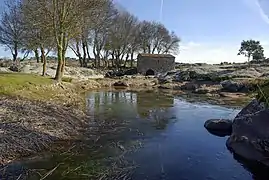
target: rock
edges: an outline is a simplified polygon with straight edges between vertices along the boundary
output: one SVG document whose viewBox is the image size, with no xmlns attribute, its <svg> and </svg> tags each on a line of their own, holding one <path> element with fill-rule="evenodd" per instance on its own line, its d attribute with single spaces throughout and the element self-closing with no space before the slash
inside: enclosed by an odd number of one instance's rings
<svg viewBox="0 0 269 180">
<path fill-rule="evenodd" d="M 171 70 L 173 71 L 169 71 L 165 74 L 168 76 L 171 76 L 176 74 L 180 72 L 177 70 Z"/>
<path fill-rule="evenodd" d="M 4 67 L 0 67 L 0 72 L 5 73 L 10 72 L 12 71 L 8 68 Z"/>
<path fill-rule="evenodd" d="M 204 126 L 207 130 L 213 134 L 221 136 L 224 136 L 231 135 L 232 131 L 232 126 L 233 122 L 231 120 L 223 119 L 210 119 L 205 122 Z"/>
<path fill-rule="evenodd" d="M 125 82 L 122 81 L 118 81 L 114 83 L 113 86 L 116 87 L 129 87 L 129 85 Z"/>
<path fill-rule="evenodd" d="M 14 72 L 19 72 L 20 71 L 20 67 L 17 65 L 13 65 L 9 67 L 9 71 L 10 70 Z"/>
<path fill-rule="evenodd" d="M 242 110 L 235 118 L 232 127 L 232 134 L 228 140 L 227 140 L 226 144 L 229 150 L 245 159 L 258 162 L 263 164 L 269 167 L 269 109 L 266 109 L 264 105 L 260 103 L 256 100 L 254 100 Z"/>
<path fill-rule="evenodd" d="M 196 69 L 197 70 L 186 70 L 181 72 L 177 72 L 174 74 L 173 75 L 173 80 L 177 82 L 186 81 L 190 81 L 194 80 L 201 81 L 210 81 L 215 78 L 215 75 L 211 73 L 208 72 L 208 73 L 203 72 L 203 73 Z M 197 72 L 198 71 L 200 72 Z"/>
<path fill-rule="evenodd" d="M 177 82 L 184 81 L 191 81 L 192 80 L 191 73 L 190 71 L 182 71 L 184 72 L 179 72 L 174 75 L 174 79 L 173 80 Z"/>
<path fill-rule="evenodd" d="M 119 71 L 108 71 L 105 75 L 106 78 L 119 77 L 121 77 L 125 75 L 123 71 L 117 70 Z"/>
<path fill-rule="evenodd" d="M 30 65 L 26 65 L 22 67 L 21 70 L 22 73 L 30 73 L 31 67 Z"/>
<path fill-rule="evenodd" d="M 172 83 L 172 77 L 167 75 L 166 76 L 162 75 L 159 75 L 158 78 L 158 83 L 161 84 Z"/>
<path fill-rule="evenodd" d="M 237 92 L 241 91 L 244 87 L 244 85 L 240 83 L 235 82 L 230 80 L 224 80 L 226 81 L 222 81 L 221 84 L 222 86 L 222 90 L 230 92 Z"/>
<path fill-rule="evenodd" d="M 194 89 L 193 93 L 200 94 L 205 94 L 209 93 L 209 90 L 204 88 L 199 88 L 195 90 Z"/>
<path fill-rule="evenodd" d="M 123 73 L 126 75 L 134 75 L 138 73 L 137 68 L 132 68 L 127 70 Z"/>
<path fill-rule="evenodd" d="M 159 85 L 161 86 L 158 86 L 159 89 L 172 89 L 170 87 Z"/>
<path fill-rule="evenodd" d="M 240 117 L 253 114 L 266 109 L 264 104 L 263 103 L 259 103 L 258 100 L 255 99 L 253 100 L 244 108 L 239 112 L 235 118 L 235 119 Z"/>
<path fill-rule="evenodd" d="M 181 90 L 195 91 L 198 87 L 199 89 L 199 85 L 194 83 L 187 83 L 181 86 Z"/>
</svg>

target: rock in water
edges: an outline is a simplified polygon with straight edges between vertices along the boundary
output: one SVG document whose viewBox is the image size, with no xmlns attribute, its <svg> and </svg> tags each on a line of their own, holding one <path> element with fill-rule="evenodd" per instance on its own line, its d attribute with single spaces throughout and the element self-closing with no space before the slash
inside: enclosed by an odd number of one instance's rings
<svg viewBox="0 0 269 180">
<path fill-rule="evenodd" d="M 232 126 L 233 122 L 231 120 L 223 119 L 210 119 L 205 122 L 204 127 L 211 133 L 215 135 L 222 136 L 224 136 L 231 135 L 232 131 Z"/>
<path fill-rule="evenodd" d="M 269 109 L 266 109 L 264 105 L 260 104 L 257 100 L 253 100 L 250 104 L 245 107 L 235 118 L 232 127 L 232 134 L 229 138 L 226 143 L 227 147 L 234 153 L 248 160 L 259 162 L 265 165 L 269 166 Z"/>
</svg>

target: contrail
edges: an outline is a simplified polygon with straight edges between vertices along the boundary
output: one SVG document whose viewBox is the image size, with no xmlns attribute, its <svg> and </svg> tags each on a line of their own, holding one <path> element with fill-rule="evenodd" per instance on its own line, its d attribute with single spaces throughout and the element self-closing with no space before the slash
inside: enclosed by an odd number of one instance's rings
<svg viewBox="0 0 269 180">
<path fill-rule="evenodd" d="M 267 13 L 269 12 L 265 12 L 263 7 L 263 3 L 261 3 L 266 1 L 258 0 L 254 0 L 255 4 L 256 5 L 258 9 L 262 19 L 268 24 L 269 24 L 269 19 Z M 269 3 L 266 3 L 265 6 L 268 6 L 269 4 Z"/>
<path fill-rule="evenodd" d="M 161 0 L 160 13 L 160 20 L 159 18 L 160 22 L 162 22 L 163 14 L 163 5 L 164 1 L 162 0 Z"/>
</svg>

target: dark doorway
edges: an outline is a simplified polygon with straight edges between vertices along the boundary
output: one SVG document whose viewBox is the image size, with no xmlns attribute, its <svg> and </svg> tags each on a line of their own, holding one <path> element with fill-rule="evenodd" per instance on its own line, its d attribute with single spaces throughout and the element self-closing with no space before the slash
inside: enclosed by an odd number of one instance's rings
<svg viewBox="0 0 269 180">
<path fill-rule="evenodd" d="M 146 76 L 153 75 L 155 75 L 154 71 L 151 69 L 150 69 L 146 71 Z"/>
</svg>

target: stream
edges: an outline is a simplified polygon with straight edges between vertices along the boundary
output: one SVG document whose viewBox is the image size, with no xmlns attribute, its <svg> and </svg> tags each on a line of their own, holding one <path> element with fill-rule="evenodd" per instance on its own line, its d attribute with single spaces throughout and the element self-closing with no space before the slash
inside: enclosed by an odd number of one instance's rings
<svg viewBox="0 0 269 180">
<path fill-rule="evenodd" d="M 26 179 L 120 179 L 147 180 L 243 180 L 260 179 L 264 174 L 268 174 L 265 169 L 258 168 L 241 160 L 232 154 L 226 147 L 225 143 L 228 137 L 218 137 L 209 133 L 203 126 L 206 120 L 216 118 L 233 119 L 240 110 L 221 106 L 198 102 L 190 102 L 178 96 L 174 96 L 159 92 L 139 92 L 117 91 L 114 92 L 92 92 L 88 94 L 86 102 L 87 106 L 87 113 L 91 116 L 91 120 L 99 124 L 107 124 L 101 127 L 103 133 L 96 134 L 95 143 L 91 140 L 80 142 L 81 146 L 75 146 L 75 148 L 67 149 L 67 153 L 49 155 L 45 155 L 40 158 L 18 163 L 13 166 L 10 171 L 14 173 L 18 173 L 18 168 L 30 170 Z"/>
</svg>

